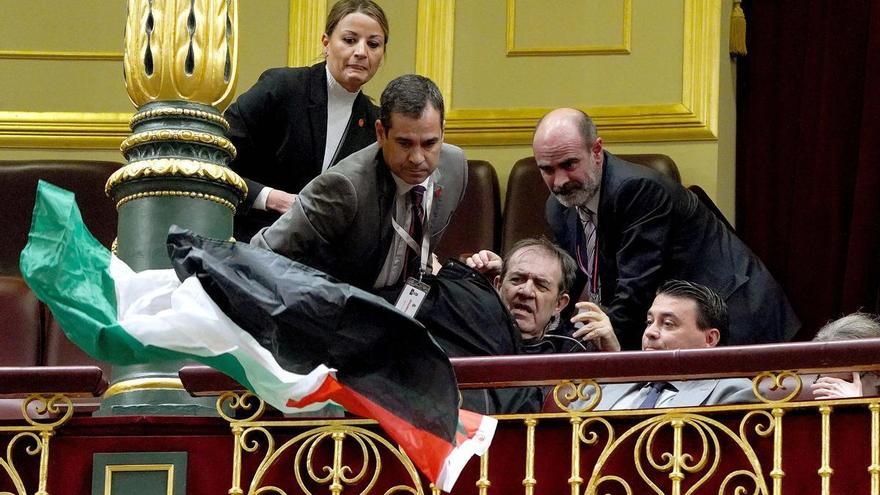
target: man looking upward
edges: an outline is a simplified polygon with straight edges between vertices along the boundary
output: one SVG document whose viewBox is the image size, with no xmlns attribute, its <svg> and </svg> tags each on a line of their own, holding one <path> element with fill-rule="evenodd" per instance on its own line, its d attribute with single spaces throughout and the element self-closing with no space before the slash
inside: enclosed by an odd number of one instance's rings
<svg viewBox="0 0 880 495">
<path fill-rule="evenodd" d="M 702 285 L 680 280 L 670 280 L 660 287 L 648 312 L 641 346 L 644 351 L 710 348 L 725 344 L 728 336 L 729 316 L 724 301 L 710 289 Z M 755 402 L 756 398 L 752 390 L 752 381 L 742 378 L 663 381 L 628 384 L 610 384 L 602 386 L 602 398 L 595 410 L 667 407 L 684 407 Z"/>
</svg>

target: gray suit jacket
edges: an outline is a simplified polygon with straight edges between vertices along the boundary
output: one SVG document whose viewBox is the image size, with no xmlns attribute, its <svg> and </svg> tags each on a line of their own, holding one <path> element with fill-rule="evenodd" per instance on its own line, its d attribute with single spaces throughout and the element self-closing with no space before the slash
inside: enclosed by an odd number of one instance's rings
<svg viewBox="0 0 880 495">
<path fill-rule="evenodd" d="M 662 404 L 663 408 L 750 403 L 755 403 L 757 399 L 752 390 L 752 381 L 742 378 L 730 378 L 726 379 L 713 379 L 682 381 L 671 381 L 678 389 L 678 393 L 673 396 L 669 402 Z M 644 383 L 623 383 L 619 384 L 610 384 L 602 386 L 602 396 L 601 400 L 594 410 L 609 410 L 628 394 L 641 388 Z"/>
<path fill-rule="evenodd" d="M 396 187 L 390 171 L 382 158 L 381 148 L 375 143 L 346 158 L 305 186 L 292 208 L 273 224 L 257 233 L 251 240 L 252 245 L 266 248 L 329 274 L 338 279 L 366 290 L 371 290 L 386 258 L 394 233 L 390 222 L 393 212 Z M 462 149 L 444 143 L 439 158 L 439 164 L 433 175 L 436 191 L 430 213 L 431 251 L 436 246 L 462 198 L 467 184 L 467 164 Z"/>
</svg>

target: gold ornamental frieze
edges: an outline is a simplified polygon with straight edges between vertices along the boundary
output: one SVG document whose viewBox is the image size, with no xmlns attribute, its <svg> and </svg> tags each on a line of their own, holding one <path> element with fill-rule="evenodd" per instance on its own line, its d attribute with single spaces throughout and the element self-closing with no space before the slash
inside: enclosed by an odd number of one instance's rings
<svg viewBox="0 0 880 495">
<path fill-rule="evenodd" d="M 248 189 L 244 180 L 232 170 L 226 167 L 205 162 L 190 160 L 169 158 L 148 160 L 133 162 L 121 168 L 112 174 L 105 185 L 105 193 L 109 196 L 112 190 L 126 182 L 149 178 L 174 177 L 202 179 L 223 184 L 234 188 L 242 198 L 247 196 Z"/>
<path fill-rule="evenodd" d="M 128 124 L 133 128 L 143 121 L 147 120 L 171 117 L 178 118 L 185 118 L 203 120 L 219 125 L 225 130 L 229 129 L 229 122 L 221 115 L 205 111 L 187 108 L 171 107 L 161 107 L 139 112 L 133 115 Z"/>
<path fill-rule="evenodd" d="M 116 202 L 116 209 L 118 210 L 124 205 L 132 201 L 137 200 L 151 198 L 185 198 L 196 199 L 213 202 L 225 207 L 234 215 L 237 209 L 235 204 L 219 196 L 193 191 L 169 190 L 151 190 L 123 196 Z"/>
<path fill-rule="evenodd" d="M 150 143 L 156 143 L 168 141 L 173 142 L 195 143 L 209 145 L 222 149 L 232 157 L 236 156 L 236 151 L 234 145 L 226 138 L 212 133 L 181 129 L 164 129 L 135 133 L 124 140 L 120 147 L 121 152 L 125 154 L 134 147 Z"/>
<path fill-rule="evenodd" d="M 130 0 L 125 35 L 124 73 L 129 97 L 136 107 L 140 107 L 150 102 L 174 100 L 198 102 L 223 109 L 233 98 L 237 76 L 237 2 L 232 0 Z"/>
</svg>

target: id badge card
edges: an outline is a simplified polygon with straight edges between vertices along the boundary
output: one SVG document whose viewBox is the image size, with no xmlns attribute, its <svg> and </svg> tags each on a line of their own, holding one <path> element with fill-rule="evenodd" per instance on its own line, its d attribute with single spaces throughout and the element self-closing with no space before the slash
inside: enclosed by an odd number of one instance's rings
<svg viewBox="0 0 880 495">
<path fill-rule="evenodd" d="M 409 316 L 414 318 L 420 307 L 424 301 L 430 289 L 428 285 L 410 276 L 406 282 L 396 302 L 395 307 L 402 312 Z"/>
</svg>

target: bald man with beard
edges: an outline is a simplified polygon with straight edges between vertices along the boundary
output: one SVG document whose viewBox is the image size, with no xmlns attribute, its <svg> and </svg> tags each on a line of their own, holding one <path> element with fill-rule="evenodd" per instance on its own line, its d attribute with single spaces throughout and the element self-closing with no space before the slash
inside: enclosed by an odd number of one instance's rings
<svg viewBox="0 0 880 495">
<path fill-rule="evenodd" d="M 606 151 L 590 117 L 577 109 L 563 108 L 552 111 L 542 118 L 535 131 L 533 149 L 538 168 L 551 193 L 546 206 L 546 217 L 558 244 L 578 261 L 577 279 L 571 293 L 574 301 L 592 301 L 604 308 L 624 349 L 639 349 L 646 312 L 659 285 L 667 279 L 683 279 L 706 285 L 722 297 L 730 311 L 730 343 L 735 345 L 784 341 L 792 338 L 801 325 L 780 287 L 760 260 L 707 208 L 688 190 L 652 169 L 624 161 Z"/>
</svg>

